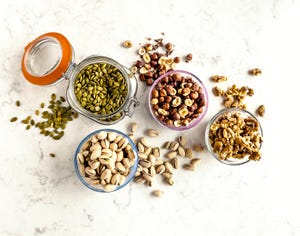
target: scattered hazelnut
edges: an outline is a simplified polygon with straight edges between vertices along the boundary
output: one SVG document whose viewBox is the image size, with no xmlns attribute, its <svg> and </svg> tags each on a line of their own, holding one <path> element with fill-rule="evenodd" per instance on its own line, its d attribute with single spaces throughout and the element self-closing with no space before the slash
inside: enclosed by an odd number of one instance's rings
<svg viewBox="0 0 300 236">
<path fill-rule="evenodd" d="M 176 63 L 180 63 L 181 60 L 180 57 L 176 57 L 172 60 Z"/>
<path fill-rule="evenodd" d="M 131 41 L 129 40 L 125 40 L 122 44 L 123 47 L 127 48 L 131 48 L 133 45 Z"/>
<path fill-rule="evenodd" d="M 191 53 L 190 53 L 186 55 L 185 62 L 187 62 L 187 63 L 191 61 L 193 56 L 192 55 Z"/>
</svg>

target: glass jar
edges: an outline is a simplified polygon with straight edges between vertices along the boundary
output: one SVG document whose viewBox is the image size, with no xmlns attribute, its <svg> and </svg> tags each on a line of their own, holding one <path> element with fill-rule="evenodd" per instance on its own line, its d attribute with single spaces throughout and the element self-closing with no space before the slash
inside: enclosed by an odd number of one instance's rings
<svg viewBox="0 0 300 236">
<path fill-rule="evenodd" d="M 139 102 L 136 97 L 138 86 L 138 82 L 135 76 L 127 68 L 116 61 L 108 57 L 97 55 L 93 55 L 86 58 L 77 64 L 74 61 L 74 49 L 65 36 L 59 33 L 51 32 L 40 36 L 31 42 L 25 47 L 25 51 L 22 60 L 22 71 L 24 76 L 30 83 L 43 86 L 58 84 L 61 80 L 65 79 L 70 80 L 66 92 L 67 101 L 72 108 L 79 113 L 101 124 L 105 124 L 107 125 L 116 123 L 123 119 L 126 116 L 132 117 L 135 107 L 139 105 Z M 75 91 L 75 84 L 77 76 L 88 66 L 93 64 L 107 64 L 117 69 L 122 75 L 126 84 L 127 92 L 121 104 L 114 110 L 106 114 L 98 112 L 94 112 L 83 107 L 81 103 L 76 96 Z"/>
</svg>

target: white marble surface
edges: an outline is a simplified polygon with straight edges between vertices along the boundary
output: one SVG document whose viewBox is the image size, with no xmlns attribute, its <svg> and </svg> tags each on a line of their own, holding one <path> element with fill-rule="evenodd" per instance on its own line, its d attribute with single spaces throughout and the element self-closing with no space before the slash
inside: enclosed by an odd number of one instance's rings
<svg viewBox="0 0 300 236">
<path fill-rule="evenodd" d="M 215 0 L 157 1 L 134 0 L 122 1 L 113 0 L 69 1 L 14 0 L 1 2 L 0 15 L 0 128 L 0 236 L 59 235 L 194 235 L 293 236 L 300 235 L 299 172 L 298 136 L 299 128 L 297 117 L 294 113 L 298 106 L 299 48 L 299 40 L 300 0 L 243 0 L 221 1 Z M 246 100 L 251 112 L 261 103 L 266 104 L 266 116 L 261 121 L 264 133 L 263 159 L 259 162 L 237 167 L 226 166 L 215 160 L 206 152 L 200 155 L 202 162 L 198 169 L 192 173 L 181 170 L 176 173 L 174 188 L 157 182 L 156 187 L 150 188 L 132 183 L 120 191 L 110 194 L 99 194 L 87 189 L 78 181 L 73 168 L 73 155 L 80 140 L 91 131 L 104 127 L 82 117 L 69 124 L 63 139 L 57 142 L 39 135 L 37 130 L 25 131 L 23 124 L 10 124 L 9 119 L 16 115 L 21 117 L 33 112 L 41 101 L 47 101 L 52 91 L 63 96 L 67 85 L 66 81 L 51 87 L 41 87 L 30 84 L 21 76 L 20 63 L 24 46 L 38 35 L 52 31 L 60 32 L 68 38 L 75 49 L 77 62 L 90 55 L 97 53 L 111 57 L 129 67 L 136 58 L 134 52 L 120 47 L 120 42 L 130 38 L 136 46 L 147 37 L 160 37 L 161 32 L 165 33 L 165 38 L 176 45 L 174 54 L 183 55 L 191 51 L 195 57 L 190 64 L 182 63 L 180 67 L 194 72 L 205 82 L 210 94 L 210 105 L 205 120 L 191 131 L 185 132 L 190 141 L 203 142 L 203 130 L 208 119 L 221 108 L 219 99 L 212 96 L 211 89 L 213 85 L 208 78 L 214 74 L 224 74 L 230 78 L 224 86 L 233 84 L 248 85 L 255 89 L 255 96 Z M 152 142 L 158 144 L 163 140 L 169 140 L 179 134 L 161 128 L 150 118 L 145 108 L 145 89 L 142 85 L 138 94 L 142 104 L 131 119 L 127 118 L 113 127 L 127 133 L 127 126 L 132 120 L 140 123 L 140 136 L 146 127 L 159 128 L 161 139 Z M 263 70 L 262 76 L 254 78 L 247 75 L 247 70 L 256 66 Z M 165 197 L 158 199 L 151 197 L 149 192 L 157 188 L 165 190 Z M 23 105 L 18 108 L 13 104 L 18 98 Z M 52 159 L 47 155 L 54 151 L 58 157 Z"/>
</svg>

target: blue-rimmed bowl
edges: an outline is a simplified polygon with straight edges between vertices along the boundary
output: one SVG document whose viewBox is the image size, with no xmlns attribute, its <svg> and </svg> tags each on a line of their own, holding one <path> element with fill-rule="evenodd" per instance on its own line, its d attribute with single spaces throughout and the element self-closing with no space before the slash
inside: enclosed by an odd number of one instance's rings
<svg viewBox="0 0 300 236">
<path fill-rule="evenodd" d="M 77 176 L 82 184 L 86 187 L 94 191 L 106 193 L 107 192 L 113 192 L 121 189 L 124 187 L 133 180 L 134 177 L 137 169 L 138 163 L 138 152 L 136 146 L 130 138 L 125 134 L 117 130 L 111 129 L 100 129 L 95 131 L 94 131 L 86 136 L 80 143 L 77 148 L 75 153 L 74 160 L 75 171 Z M 123 184 L 119 185 L 114 189 L 111 191 L 106 191 L 104 190 L 102 185 L 99 185 L 95 186 L 88 182 L 87 176 L 83 176 L 82 170 L 81 172 L 80 169 L 80 165 L 78 158 L 78 153 L 81 152 L 83 145 L 89 141 L 93 136 L 97 134 L 102 131 L 109 132 L 113 132 L 119 135 L 120 135 L 128 140 L 128 143 L 132 148 L 135 158 L 134 165 L 130 168 L 130 172 L 126 178 Z"/>
</svg>

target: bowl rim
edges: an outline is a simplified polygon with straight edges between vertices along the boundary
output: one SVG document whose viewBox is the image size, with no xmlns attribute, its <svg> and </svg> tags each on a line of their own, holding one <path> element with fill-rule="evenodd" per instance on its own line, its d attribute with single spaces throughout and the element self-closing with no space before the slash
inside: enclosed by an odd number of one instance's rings
<svg viewBox="0 0 300 236">
<path fill-rule="evenodd" d="M 104 193 L 111 193 L 121 189 L 124 187 L 133 180 L 134 177 L 137 170 L 138 164 L 138 154 L 137 148 L 133 141 L 129 138 L 129 136 L 122 132 L 118 130 L 107 128 L 102 128 L 104 129 L 99 129 L 92 132 L 87 135 L 81 140 L 76 149 L 74 157 L 74 165 L 76 174 L 81 183 L 86 187 L 94 191 Z M 110 132 L 114 132 L 119 134 L 128 139 L 128 140 L 130 144 L 133 149 L 135 157 L 135 161 L 134 165 L 129 169 L 131 169 L 130 173 L 126 178 L 125 182 L 121 185 L 117 186 L 114 190 L 109 192 L 105 191 L 102 189 L 96 188 L 92 186 L 87 182 L 85 181 L 84 177 L 80 174 L 78 162 L 77 157 L 77 155 L 80 151 L 83 144 L 94 135 L 102 131 Z"/>
<path fill-rule="evenodd" d="M 261 135 L 262 139 L 263 137 L 263 130 L 261 125 L 260 122 L 255 115 L 248 111 L 244 109 L 238 108 L 223 108 L 214 115 L 208 122 L 206 126 L 205 133 L 205 143 L 206 147 L 209 152 L 215 159 L 224 164 L 232 166 L 238 166 L 250 162 L 250 159 L 245 159 L 247 158 L 232 160 L 234 159 L 227 160 L 223 160 L 219 159 L 215 152 L 214 153 L 209 140 L 209 133 L 211 125 L 222 115 L 227 114 L 225 113 L 237 112 L 248 115 L 249 116 L 257 121 L 259 126 L 259 131 Z M 261 149 L 262 147 L 262 143 L 261 141 L 260 148 Z"/>
<path fill-rule="evenodd" d="M 152 118 L 160 125 L 165 128 L 168 128 L 174 131 L 182 131 L 189 130 L 198 125 L 204 118 L 206 114 L 208 109 L 209 101 L 208 93 L 206 87 L 200 78 L 194 74 L 188 71 L 184 70 L 171 70 L 160 76 L 155 81 L 150 88 L 150 90 L 148 96 L 148 107 L 150 111 Z M 182 126 L 178 127 L 168 125 L 164 123 L 157 119 L 155 114 L 153 112 L 151 105 L 152 91 L 155 87 L 160 81 L 164 77 L 174 73 L 178 73 L 187 75 L 192 77 L 192 79 L 196 81 L 201 87 L 202 88 L 206 103 L 204 107 L 204 111 L 202 112 L 200 116 L 191 122 L 186 126 Z"/>
</svg>

